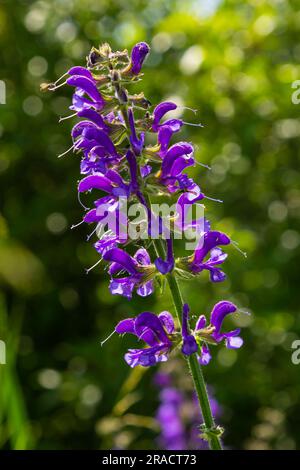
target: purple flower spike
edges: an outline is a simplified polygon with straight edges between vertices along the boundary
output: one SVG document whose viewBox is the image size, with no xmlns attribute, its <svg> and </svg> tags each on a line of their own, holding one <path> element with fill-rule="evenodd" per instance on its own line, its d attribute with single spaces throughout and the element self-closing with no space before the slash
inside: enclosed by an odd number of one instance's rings
<svg viewBox="0 0 300 470">
<path fill-rule="evenodd" d="M 131 55 L 131 70 L 132 74 L 137 75 L 140 73 L 143 63 L 146 57 L 150 51 L 148 44 L 144 42 L 140 42 L 135 45 L 132 50 Z"/>
<path fill-rule="evenodd" d="M 125 356 L 125 360 L 130 367 L 134 367 L 140 365 L 146 367 L 154 365 L 160 362 L 166 361 L 172 346 L 172 342 L 169 337 L 165 324 L 166 313 L 168 316 L 168 328 L 172 327 L 169 312 L 163 312 L 158 316 L 157 316 L 151 312 L 143 312 L 135 318 L 130 318 L 123 320 L 117 324 L 115 331 L 119 334 L 129 333 L 134 335 L 140 340 L 144 341 L 148 347 L 144 349 L 130 349 Z"/>
<path fill-rule="evenodd" d="M 182 340 L 183 338 L 182 353 L 185 355 L 190 355 L 198 351 L 198 346 L 196 341 L 193 335 L 189 333 L 188 322 L 189 311 L 190 311 L 188 304 L 184 304 L 183 308 L 182 317 Z"/>
</svg>

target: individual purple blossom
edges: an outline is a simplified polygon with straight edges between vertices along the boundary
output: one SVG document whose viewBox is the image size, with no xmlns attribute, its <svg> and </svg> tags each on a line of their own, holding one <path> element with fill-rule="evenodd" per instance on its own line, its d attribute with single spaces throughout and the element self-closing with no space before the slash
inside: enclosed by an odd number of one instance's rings
<svg viewBox="0 0 300 470">
<path fill-rule="evenodd" d="M 160 149 L 158 153 L 162 159 L 165 155 L 167 151 L 172 137 L 174 133 L 179 132 L 183 124 L 184 123 L 180 120 L 176 119 L 172 119 L 172 120 L 167 121 L 162 125 L 159 126 L 158 129 L 157 139 Z"/>
<path fill-rule="evenodd" d="M 171 102 L 162 102 L 156 106 L 153 112 L 152 127 L 153 132 L 157 132 L 159 128 L 161 119 L 165 116 L 164 115 L 170 111 L 177 109 L 177 105 L 175 103 Z"/>
<path fill-rule="evenodd" d="M 120 202 L 122 197 L 128 198 L 130 191 L 130 186 L 124 182 L 121 176 L 115 170 L 108 170 L 106 174 L 98 173 L 87 176 L 80 181 L 78 187 L 78 192 L 81 193 L 93 190 L 99 190 L 108 194 L 107 195 L 95 200 L 94 205 L 95 207 L 86 213 L 83 219 L 85 223 L 98 223 L 107 218 L 110 212 L 112 214 L 111 221 L 113 224 L 113 228 L 116 232 L 120 226 L 125 223 L 127 219 L 122 212 L 120 206 Z"/>
<path fill-rule="evenodd" d="M 110 231 L 105 232 L 97 241 L 94 245 L 95 248 L 98 253 L 103 257 L 104 253 L 114 248 L 117 248 L 120 244 L 125 243 L 128 241 L 127 232 L 122 233 L 118 235 L 109 230 Z"/>
<path fill-rule="evenodd" d="M 134 75 L 138 75 L 140 72 L 144 61 L 150 50 L 148 44 L 144 42 L 140 42 L 135 45 L 132 50 L 131 55 L 131 73 Z"/>
<path fill-rule="evenodd" d="M 210 278 L 212 282 L 222 282 L 226 277 L 225 273 L 218 266 L 223 263 L 227 257 L 227 254 L 222 251 L 219 247 L 221 245 L 226 245 L 230 244 L 230 238 L 222 232 L 214 231 L 208 231 L 201 237 L 193 254 L 189 257 L 180 259 L 177 264 L 182 269 L 189 271 L 194 274 L 199 274 L 204 270 L 208 270 L 210 274 Z"/>
<path fill-rule="evenodd" d="M 153 279 L 156 273 L 156 268 L 151 263 L 150 257 L 146 249 L 142 248 L 138 250 L 133 257 L 123 250 L 119 248 L 114 248 L 103 253 L 103 259 L 110 263 L 109 273 L 112 277 L 110 284 L 110 290 L 112 294 L 118 294 L 131 299 L 133 290 L 136 289 L 138 295 L 144 297 L 150 295 L 154 289 Z M 122 273 L 123 271 L 128 272 L 127 276 L 119 278 L 113 278 L 114 275 Z"/>
<path fill-rule="evenodd" d="M 194 334 L 202 338 L 209 334 L 211 340 L 217 344 L 222 342 L 224 339 L 227 349 L 238 349 L 243 345 L 243 341 L 241 337 L 239 337 L 240 329 L 236 329 L 226 332 L 221 332 L 222 324 L 226 316 L 237 311 L 237 307 L 232 303 L 228 301 L 219 301 L 212 309 L 210 317 L 210 325 L 206 326 L 207 323 L 204 315 L 200 316 L 197 322 Z M 206 365 L 210 362 L 211 358 L 210 352 L 207 344 L 203 344 L 199 356 L 199 361 L 201 365 Z"/>
<path fill-rule="evenodd" d="M 182 208 L 186 205 L 190 205 L 195 202 L 201 200 L 205 197 L 198 186 L 193 179 L 182 173 L 189 166 L 194 165 L 195 161 L 193 154 L 194 149 L 192 145 L 186 142 L 179 142 L 170 147 L 165 153 L 161 165 L 161 169 L 157 175 L 160 183 L 166 187 L 170 193 L 179 192 L 181 193 L 178 199 L 177 204 Z"/>
<path fill-rule="evenodd" d="M 168 336 L 175 330 L 173 319 L 170 313 L 166 311 L 164 311 L 157 316 L 151 312 L 144 312 L 140 314 L 135 318 L 128 318 L 119 322 L 114 330 L 119 334 L 130 333 L 136 336 L 139 340 L 143 340 L 148 347 L 140 349 L 129 349 L 125 356 L 124 355 L 125 360 L 130 367 L 134 367 L 140 365 L 145 367 L 152 366 L 160 362 L 165 362 L 172 347 L 172 342 Z"/>
<path fill-rule="evenodd" d="M 89 108 L 93 107 L 97 110 L 102 110 L 105 105 L 105 102 L 103 98 L 96 85 L 96 81 L 89 70 L 82 67 L 73 67 L 67 72 L 70 76 L 66 81 L 67 84 L 76 88 L 75 93 L 75 97 L 73 97 L 73 102 L 72 109 L 79 111 L 85 108 Z M 84 98 L 86 94 L 89 98 Z"/>
</svg>

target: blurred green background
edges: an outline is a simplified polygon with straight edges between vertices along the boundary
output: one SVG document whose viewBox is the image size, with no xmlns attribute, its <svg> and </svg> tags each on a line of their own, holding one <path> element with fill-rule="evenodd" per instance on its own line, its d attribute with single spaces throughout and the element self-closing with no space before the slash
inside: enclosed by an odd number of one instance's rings
<svg viewBox="0 0 300 470">
<path fill-rule="evenodd" d="M 298 2 L 285 0 L 233 0 L 217 2 L 168 0 L 58 0 L 22 1 L 2 0 L 0 4 L 0 79 L 6 82 L 8 103 L 0 106 L 0 160 L 1 194 L 0 231 L 0 337 L 7 344 L 7 365 L 0 365 L 0 448 L 41 449 L 156 448 L 158 431 L 154 416 L 158 404 L 156 389 L 152 386 L 154 370 L 131 372 L 122 359 L 129 341 L 115 336 L 101 349 L 100 342 L 120 319 L 147 309 L 159 312 L 173 307 L 167 295 L 129 301 L 109 295 L 107 278 L 99 266 L 87 276 L 84 269 L 97 261 L 97 254 L 86 238 L 89 229 L 85 225 L 71 231 L 70 226 L 80 220 L 82 213 L 77 200 L 76 183 L 79 177 L 79 160 L 71 154 L 59 160 L 56 156 L 69 147 L 71 120 L 58 124 L 58 117 L 67 114 L 72 90 L 63 87 L 55 94 L 42 95 L 39 91 L 40 82 L 53 81 L 74 64 L 82 65 L 91 46 L 108 40 L 115 49 L 129 48 L 137 41 L 146 40 L 153 49 L 144 68 L 145 77 L 134 90 L 143 90 L 153 104 L 167 98 L 198 110 L 197 115 L 185 110 L 184 120 L 204 123 L 205 128 L 187 127 L 181 137 L 196 143 L 198 160 L 211 165 L 212 172 L 198 166 L 193 172 L 207 195 L 225 200 L 223 205 L 207 201 L 207 214 L 215 228 L 226 230 L 248 256 L 247 260 L 231 247 L 225 269 L 229 280 L 213 287 L 204 275 L 199 281 L 183 283 L 182 287 L 195 313 L 208 313 L 215 302 L 223 298 L 233 300 L 253 315 L 236 315 L 234 323 L 243 327 L 244 347 L 239 352 L 219 347 L 204 374 L 224 412 L 221 421 L 226 429 L 224 443 L 231 448 L 256 449 L 300 449 L 300 392 L 299 367 L 291 362 L 292 342 L 300 336 L 299 296 L 300 206 L 299 139 L 300 131 L 299 106 L 292 104 L 292 82 L 300 78 L 300 14 Z M 178 373 L 186 374 L 183 364 Z"/>
</svg>

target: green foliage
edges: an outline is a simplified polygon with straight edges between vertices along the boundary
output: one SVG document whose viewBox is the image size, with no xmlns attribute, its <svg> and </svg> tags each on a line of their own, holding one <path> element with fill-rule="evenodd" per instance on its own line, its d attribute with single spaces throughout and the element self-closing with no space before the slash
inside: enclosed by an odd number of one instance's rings
<svg viewBox="0 0 300 470">
<path fill-rule="evenodd" d="M 195 314 L 207 312 L 216 301 L 225 298 L 252 312 L 251 316 L 240 313 L 233 319 L 237 326 L 243 326 L 244 347 L 238 352 L 218 349 L 210 366 L 205 369 L 206 376 L 224 410 L 222 424 L 226 430 L 224 439 L 227 446 L 235 448 L 299 448 L 299 370 L 291 361 L 291 344 L 300 334 L 298 289 L 300 237 L 299 230 L 300 203 L 299 164 L 299 107 L 291 102 L 292 82 L 300 78 L 300 19 L 296 1 L 227 0 L 207 12 L 203 2 L 168 0 L 163 1 L 77 0 L 7 1 L 0 4 L 1 75 L 7 86 L 7 105 L 0 105 L 0 135 L 1 216 L 0 223 L 0 286 L 4 300 L 1 306 L 1 318 L 9 316 L 6 328 L 1 327 L 0 338 L 14 345 L 8 353 L 9 363 L 0 366 L 0 445 L 6 448 L 107 448 L 114 443 L 122 447 L 154 448 L 157 429 L 153 418 L 157 402 L 149 371 L 139 378 L 117 395 L 130 372 L 121 358 L 128 344 L 114 337 L 100 349 L 100 341 L 110 333 L 117 320 L 147 309 L 158 312 L 173 307 L 167 294 L 146 301 L 136 298 L 134 304 L 109 295 L 101 264 L 86 277 L 83 269 L 97 262 L 97 254 L 85 240 L 87 228 L 83 226 L 71 232 L 68 227 L 81 219 L 81 207 L 77 204 L 76 183 L 79 177 L 78 159 L 70 154 L 59 160 L 55 157 L 70 146 L 71 119 L 58 125 L 58 117 L 68 114 L 71 90 L 64 88 L 54 95 L 39 93 L 40 82 L 56 80 L 72 64 L 84 64 L 84 58 L 92 45 L 107 41 L 115 48 L 131 47 L 136 41 L 147 40 L 153 50 L 144 68 L 145 77 L 135 91 L 143 90 L 152 103 L 171 97 L 186 106 L 198 109 L 198 114 L 184 110 L 184 121 L 204 123 L 205 128 L 187 127 L 182 138 L 195 142 L 198 160 L 213 167 L 210 172 L 201 167 L 193 169 L 206 194 L 224 200 L 224 204 L 206 201 L 207 214 L 215 228 L 225 230 L 248 255 L 247 259 L 231 247 L 225 268 L 229 279 L 221 285 L 212 286 L 204 275 L 197 280 L 181 281 Z"/>
</svg>

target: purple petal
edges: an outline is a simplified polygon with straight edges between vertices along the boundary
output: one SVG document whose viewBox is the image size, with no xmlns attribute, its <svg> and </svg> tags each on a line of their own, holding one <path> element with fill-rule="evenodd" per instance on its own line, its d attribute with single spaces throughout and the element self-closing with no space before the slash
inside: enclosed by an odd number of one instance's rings
<svg viewBox="0 0 300 470">
<path fill-rule="evenodd" d="M 197 331 L 202 329 L 205 328 L 206 324 L 206 317 L 204 315 L 200 315 L 198 319 L 196 324 L 195 329 Z"/>
<path fill-rule="evenodd" d="M 145 138 L 145 133 L 143 132 L 140 133 L 140 137 L 138 139 L 135 128 L 134 116 L 131 107 L 128 111 L 128 117 L 131 134 L 130 137 L 130 142 L 133 149 L 135 155 L 140 155 L 143 149 Z"/>
<path fill-rule="evenodd" d="M 89 224 L 91 223 L 100 222 L 103 218 L 105 216 L 101 216 L 97 215 L 97 209 L 92 209 L 86 213 L 83 218 L 84 222 Z"/>
<path fill-rule="evenodd" d="M 81 180 L 78 186 L 78 190 L 80 193 L 83 192 L 93 189 L 98 189 L 104 191 L 108 193 L 112 193 L 113 187 L 109 179 L 103 175 L 97 174 L 93 175 L 90 175 L 86 177 Z"/>
<path fill-rule="evenodd" d="M 226 347 L 229 349 L 236 349 L 240 348 L 243 344 L 243 340 L 242 338 L 237 336 L 235 337 L 228 336 L 225 340 Z"/>
<path fill-rule="evenodd" d="M 135 75 L 139 74 L 144 61 L 146 57 L 150 50 L 148 44 L 144 42 L 140 42 L 135 45 L 132 50 L 131 55 L 131 72 Z"/>
<path fill-rule="evenodd" d="M 216 339 L 217 342 L 219 340 L 220 332 L 223 320 L 224 320 L 225 316 L 236 311 L 237 307 L 232 303 L 228 301 L 219 301 L 213 308 L 211 313 L 210 322 L 215 328 L 215 332 L 211 335 Z"/>
<path fill-rule="evenodd" d="M 95 126 L 87 126 L 83 131 L 83 136 L 87 138 L 89 140 L 94 140 L 104 147 L 107 151 L 110 154 L 114 156 L 118 156 L 117 152 L 114 145 L 109 137 L 106 132 L 105 132 L 101 129 Z"/>
<path fill-rule="evenodd" d="M 229 245 L 230 241 L 229 237 L 223 233 L 216 231 L 210 231 L 206 232 L 200 240 L 194 254 L 194 263 L 201 263 L 210 250 L 214 248 L 219 245 Z"/>
<path fill-rule="evenodd" d="M 86 120 L 78 122 L 74 125 L 71 131 L 71 134 L 73 141 L 78 137 L 82 135 L 83 131 L 87 128 L 92 128 L 96 125 L 95 124 L 87 120 Z"/>
<path fill-rule="evenodd" d="M 198 358 L 199 363 L 202 365 L 206 365 L 210 362 L 211 358 L 211 355 L 208 347 L 204 344 L 203 344 L 201 348 L 201 352 Z"/>
<path fill-rule="evenodd" d="M 144 328 L 148 328 L 153 331 L 153 333 L 157 336 L 158 340 L 165 344 L 170 344 L 170 341 L 163 327 L 163 325 L 159 318 L 154 314 L 150 312 L 142 312 L 136 319 L 135 327 L 137 332 L 140 336 Z"/>
<path fill-rule="evenodd" d="M 188 329 L 188 320 L 190 309 L 188 304 L 186 302 L 183 306 L 182 313 L 182 336 L 185 337 L 189 334 Z"/>
<path fill-rule="evenodd" d="M 140 285 L 137 289 L 137 294 L 141 296 L 141 297 L 145 297 L 151 295 L 154 291 L 154 285 L 152 280 L 150 280 Z"/>
<path fill-rule="evenodd" d="M 79 66 L 75 66 L 70 69 L 69 69 L 67 73 L 72 76 L 74 75 L 81 76 L 88 78 L 93 81 L 94 81 L 94 79 L 91 72 L 87 69 L 85 67 Z"/>
<path fill-rule="evenodd" d="M 129 299 L 133 298 L 132 297 L 132 293 L 136 282 L 129 277 L 127 278 L 115 279 L 111 280 L 110 285 L 110 292 L 114 295 L 121 295 Z"/>
<path fill-rule="evenodd" d="M 226 275 L 223 271 L 218 268 L 209 268 L 210 274 L 210 280 L 213 282 L 222 282 L 226 279 Z M 204 265 L 205 267 L 205 262 Z"/>
<path fill-rule="evenodd" d="M 167 311 L 162 311 L 158 316 L 159 320 L 163 323 L 165 330 L 170 334 L 172 334 L 174 332 L 175 328 L 174 320 L 171 314 Z"/>
<path fill-rule="evenodd" d="M 190 355 L 198 351 L 198 347 L 197 343 L 193 335 L 189 334 L 183 338 L 183 344 L 181 350 L 184 355 Z"/>
<path fill-rule="evenodd" d="M 160 353 L 165 349 L 164 345 L 157 345 L 159 346 L 154 346 L 150 348 L 144 349 L 130 349 L 126 355 L 124 356 L 125 360 L 130 367 L 134 367 L 138 365 L 145 367 L 152 366 L 159 362 L 165 361 L 168 358 Z"/>
<path fill-rule="evenodd" d="M 137 250 L 134 256 L 134 258 L 140 265 L 145 266 L 149 265 L 151 264 L 151 260 L 148 252 L 145 248 L 141 248 Z"/>
<path fill-rule="evenodd" d="M 109 250 L 113 248 L 116 248 L 118 243 L 122 241 L 127 241 L 125 240 L 120 239 L 115 235 L 106 235 L 95 243 L 94 246 L 98 253 L 99 253 L 103 256 L 104 253 Z"/>
<path fill-rule="evenodd" d="M 153 131 L 157 132 L 160 121 L 165 114 L 170 111 L 173 110 L 177 109 L 177 105 L 175 103 L 169 102 L 163 102 L 156 106 L 153 112 L 153 120 L 152 127 Z"/>
<path fill-rule="evenodd" d="M 102 107 L 105 104 L 103 99 L 94 82 L 90 79 L 84 76 L 77 75 L 73 75 L 66 80 L 66 83 L 72 86 L 79 88 L 85 92 L 93 101 L 99 103 Z"/>
<path fill-rule="evenodd" d="M 151 165 L 147 164 L 145 165 L 140 167 L 140 169 L 141 177 L 144 178 L 150 174 L 152 169 Z"/>
<path fill-rule="evenodd" d="M 191 156 L 192 153 L 193 155 L 193 146 L 190 144 L 186 142 L 179 142 L 170 147 L 163 160 L 162 167 L 162 174 L 165 176 L 169 175 L 170 171 L 175 160 L 179 157 L 184 156 L 182 155 Z"/>
<path fill-rule="evenodd" d="M 136 264 L 133 258 L 127 253 L 123 250 L 119 248 L 113 248 L 105 253 L 103 256 L 103 260 L 110 262 L 115 262 L 121 265 L 127 272 L 131 274 L 135 274 L 137 273 Z"/>
<path fill-rule="evenodd" d="M 93 122 L 100 128 L 106 131 L 107 133 L 109 130 L 109 128 L 105 123 L 103 119 L 99 113 L 94 110 L 90 109 L 83 109 L 77 113 L 78 115 L 78 117 L 82 117 L 87 119 Z"/>
<path fill-rule="evenodd" d="M 129 318 L 121 321 L 116 325 L 115 330 L 118 334 L 123 334 L 128 333 L 135 334 L 135 330 L 134 327 L 135 323 L 135 319 L 133 318 Z"/>
</svg>

